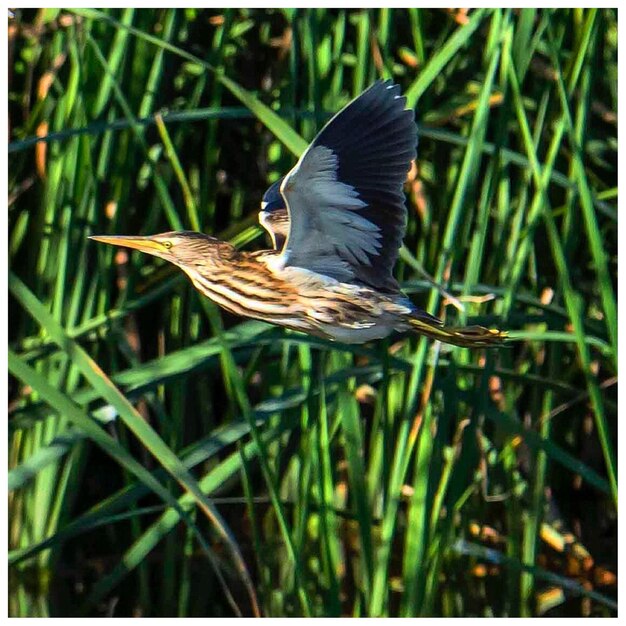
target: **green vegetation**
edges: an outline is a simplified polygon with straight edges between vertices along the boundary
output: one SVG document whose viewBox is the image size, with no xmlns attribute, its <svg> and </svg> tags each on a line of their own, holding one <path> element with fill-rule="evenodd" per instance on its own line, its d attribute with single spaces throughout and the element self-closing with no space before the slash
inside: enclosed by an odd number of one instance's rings
<svg viewBox="0 0 626 626">
<path fill-rule="evenodd" d="M 41 10 L 18 10 L 9 23 L 9 490 L 9 606 L 11 616 L 121 615 L 507 616 L 616 614 L 617 268 L 617 10 L 608 10 L 256 10 Z M 177 229 L 199 229 L 252 249 L 268 246 L 255 217 L 263 190 L 290 167 L 325 119 L 379 77 L 394 77 L 416 110 L 421 133 L 417 164 L 407 183 L 409 226 L 397 273 L 407 293 L 423 307 L 455 324 L 478 323 L 510 329 L 511 346 L 494 351 L 457 349 L 409 336 L 364 346 L 343 346 L 231 316 L 200 296 L 180 273 L 149 256 L 100 247 L 87 239 L 90 234 L 148 234 Z"/>
</svg>

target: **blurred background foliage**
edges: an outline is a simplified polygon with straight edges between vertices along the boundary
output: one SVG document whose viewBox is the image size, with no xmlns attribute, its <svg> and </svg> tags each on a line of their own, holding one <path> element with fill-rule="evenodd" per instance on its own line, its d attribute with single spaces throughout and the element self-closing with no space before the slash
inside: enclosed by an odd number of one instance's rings
<svg viewBox="0 0 626 626">
<path fill-rule="evenodd" d="M 272 615 L 441 616 L 616 615 L 617 212 L 617 10 L 227 9 L 18 10 L 9 22 L 9 598 L 11 615 Z M 200 297 L 178 271 L 146 256 L 94 245 L 88 234 L 149 234 L 172 229 L 199 229 L 253 249 L 268 246 L 255 218 L 264 188 L 286 171 L 323 122 L 378 77 L 394 77 L 415 109 L 421 132 L 418 159 L 407 180 L 408 229 L 397 275 L 415 302 L 454 323 L 475 322 L 509 328 L 514 341 L 507 349 L 469 352 L 408 336 L 366 346 L 341 346 L 228 315 Z"/>
</svg>

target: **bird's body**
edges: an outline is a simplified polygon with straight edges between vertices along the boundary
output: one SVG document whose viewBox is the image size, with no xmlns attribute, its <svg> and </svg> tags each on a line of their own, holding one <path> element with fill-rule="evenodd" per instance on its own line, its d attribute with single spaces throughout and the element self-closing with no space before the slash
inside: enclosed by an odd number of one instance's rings
<svg viewBox="0 0 626 626">
<path fill-rule="evenodd" d="M 416 155 L 417 134 L 412 111 L 405 110 L 398 86 L 380 80 L 342 110 L 321 131 L 290 172 L 270 187 L 263 198 L 259 219 L 272 238 L 274 249 L 251 253 L 235 249 L 231 244 L 194 232 L 174 232 L 146 237 L 95 236 L 96 240 L 137 249 L 179 265 L 200 292 L 233 313 L 345 343 L 362 343 L 388 336 L 391 332 L 412 330 L 449 343 L 473 347 L 500 344 L 504 333 L 480 327 L 452 328 L 444 326 L 441 321 L 415 306 L 401 291 L 392 274 L 407 223 L 402 186 L 411 161 Z"/>
<path fill-rule="evenodd" d="M 224 264 L 221 271 L 207 280 L 202 276 L 187 272 L 193 283 L 224 308 L 239 315 L 250 317 L 344 343 L 360 343 L 387 336 L 394 330 L 406 330 L 407 323 L 401 323 L 401 316 L 411 314 L 410 301 L 401 304 L 396 297 L 390 297 L 369 288 L 339 281 L 308 270 L 295 267 L 280 268 L 279 253 L 272 251 L 264 251 L 260 253 L 240 253 Z"/>
<path fill-rule="evenodd" d="M 360 343 L 384 337 L 395 331 L 407 330 L 410 326 L 408 319 L 413 315 L 419 316 L 419 310 L 401 293 L 386 294 L 368 287 L 339 281 L 302 268 L 282 266 L 280 252 L 273 250 L 250 252 L 240 251 L 230 244 L 199 233 L 187 232 L 173 232 L 159 235 L 155 238 L 121 238 L 118 242 L 140 250 L 148 243 L 154 243 L 160 240 L 172 242 L 175 248 L 179 241 L 185 241 L 187 254 L 179 259 L 168 259 L 184 271 L 197 289 L 225 309 L 235 314 L 261 320 L 343 343 Z M 167 258 L 167 250 L 160 253 L 156 247 L 153 254 Z M 116 243 L 115 237 L 106 237 L 107 243 Z"/>
</svg>

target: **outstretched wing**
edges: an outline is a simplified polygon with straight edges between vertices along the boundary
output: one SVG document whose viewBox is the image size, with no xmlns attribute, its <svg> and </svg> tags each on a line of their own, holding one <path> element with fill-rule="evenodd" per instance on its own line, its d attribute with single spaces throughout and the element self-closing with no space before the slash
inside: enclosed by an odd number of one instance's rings
<svg viewBox="0 0 626 626">
<path fill-rule="evenodd" d="M 406 227 L 406 211 L 403 185 L 412 160 L 416 157 L 417 133 L 413 111 L 405 109 L 406 99 L 400 95 L 400 87 L 389 81 L 377 81 L 331 119 L 312 142 L 293 169 L 286 176 L 280 187 L 289 211 L 290 231 L 282 253 L 285 265 L 305 268 L 345 282 L 356 281 L 378 289 L 394 291 L 398 287 L 392 275 Z"/>
</svg>

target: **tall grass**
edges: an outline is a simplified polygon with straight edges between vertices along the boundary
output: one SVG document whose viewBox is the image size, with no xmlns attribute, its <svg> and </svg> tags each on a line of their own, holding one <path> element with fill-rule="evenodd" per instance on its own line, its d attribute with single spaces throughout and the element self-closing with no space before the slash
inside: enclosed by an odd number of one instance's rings
<svg viewBox="0 0 626 626">
<path fill-rule="evenodd" d="M 616 614 L 617 150 L 617 11 L 592 9 L 451 11 L 411 9 L 43 10 L 18 10 L 9 26 L 11 139 L 9 146 L 9 515 L 10 615 L 269 615 L 440 616 L 609 615 Z M 399 82 L 419 120 L 418 160 L 407 181 L 408 229 L 397 272 L 405 291 L 422 306 L 451 322 L 493 324 L 510 329 L 510 348 L 470 352 L 407 336 L 363 346 L 343 346 L 228 315 L 200 296 L 176 270 L 145 256 L 93 245 L 86 237 L 95 233 L 149 234 L 170 229 L 196 228 L 251 248 L 267 245 L 255 215 L 263 189 L 290 168 L 324 120 L 380 76 Z"/>
</svg>

